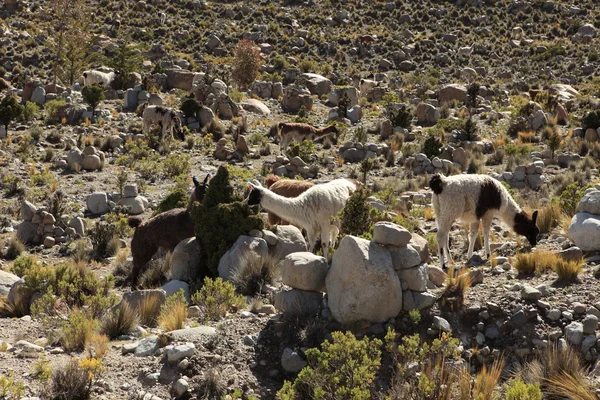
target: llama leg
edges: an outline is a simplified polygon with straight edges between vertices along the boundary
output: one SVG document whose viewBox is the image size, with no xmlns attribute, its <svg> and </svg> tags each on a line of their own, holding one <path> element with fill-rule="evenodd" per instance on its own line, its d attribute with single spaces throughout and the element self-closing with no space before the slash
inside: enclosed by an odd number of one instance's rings
<svg viewBox="0 0 600 400">
<path fill-rule="evenodd" d="M 154 246 L 149 246 L 142 249 L 142 252 L 136 252 L 132 251 L 133 263 L 131 274 L 131 285 L 132 289 L 137 287 L 138 280 L 140 275 L 147 269 L 148 264 L 154 255 L 159 249 Z"/>
<path fill-rule="evenodd" d="M 484 240 L 484 245 L 486 253 L 487 259 L 490 259 L 491 255 L 490 240 L 490 236 L 491 226 L 493 218 L 489 217 L 487 217 L 482 220 L 482 225 Z"/>
<path fill-rule="evenodd" d="M 453 260 L 449 247 L 449 228 L 446 235 L 445 249 L 448 259 L 448 263 L 449 265 L 453 265 L 454 264 Z"/>
<path fill-rule="evenodd" d="M 446 247 L 447 240 L 446 238 L 447 236 L 447 232 L 442 231 L 439 227 L 436 235 L 438 246 L 438 257 L 440 264 L 444 270 L 445 269 L 448 268 L 447 267 L 445 263 L 444 256 L 444 251 Z"/>
<path fill-rule="evenodd" d="M 312 229 L 308 230 L 307 231 L 307 248 L 309 252 L 313 252 L 314 254 L 314 250 L 316 239 L 315 235 Z"/>
<path fill-rule="evenodd" d="M 479 225 L 479 221 L 470 224 L 469 234 L 468 239 L 469 242 L 468 247 L 467 260 L 470 260 L 473 254 L 475 243 L 476 238 L 478 233 Z"/>
<path fill-rule="evenodd" d="M 321 227 L 321 245 L 323 253 L 323 255 L 327 260 L 328 254 L 328 250 L 330 241 L 331 229 L 330 225 L 328 223 L 327 226 L 325 226 Z"/>
</svg>

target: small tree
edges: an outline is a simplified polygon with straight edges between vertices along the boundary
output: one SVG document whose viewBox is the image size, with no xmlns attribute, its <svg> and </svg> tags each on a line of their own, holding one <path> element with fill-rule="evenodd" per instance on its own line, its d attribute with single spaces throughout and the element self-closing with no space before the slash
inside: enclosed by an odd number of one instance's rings
<svg viewBox="0 0 600 400">
<path fill-rule="evenodd" d="M 243 38 L 235 47 L 231 76 L 232 80 L 240 89 L 247 89 L 255 80 L 261 65 L 261 61 L 260 54 L 253 42 Z"/>
<path fill-rule="evenodd" d="M 340 118 L 346 118 L 347 116 L 348 110 L 350 109 L 351 101 L 346 91 L 344 91 L 344 93 L 341 99 L 339 100 L 338 105 L 338 114 Z"/>
<path fill-rule="evenodd" d="M 104 90 L 100 85 L 94 84 L 96 85 L 88 86 L 84 87 L 81 92 L 85 102 L 91 106 L 94 114 L 96 108 L 104 98 Z"/>
<path fill-rule="evenodd" d="M 479 91 L 479 84 L 477 83 L 472 83 L 472 84 L 468 86 L 467 91 L 467 104 L 466 104 L 469 109 L 476 108 L 478 104 L 478 100 L 477 98 Z"/>
<path fill-rule="evenodd" d="M 409 109 L 406 105 L 402 104 L 397 110 L 393 110 L 389 112 L 389 118 L 392 123 L 394 127 L 403 127 L 401 128 L 409 129 L 412 123 L 412 115 Z"/>
<path fill-rule="evenodd" d="M 143 61 L 143 58 L 137 47 L 129 45 L 129 37 L 127 35 L 119 41 L 119 44 L 111 58 L 107 60 L 107 64 L 118 72 L 114 80 L 114 87 L 117 89 L 124 89 L 129 78 L 130 74 L 141 69 Z"/>
<path fill-rule="evenodd" d="M 8 126 L 12 121 L 17 119 L 23 114 L 24 110 L 24 106 L 20 105 L 16 96 L 5 96 L 0 103 L 0 124 L 4 125 L 6 131 L 8 134 Z"/>
<path fill-rule="evenodd" d="M 360 186 L 349 198 L 344 208 L 341 213 L 341 233 L 345 235 L 352 235 L 359 236 L 371 232 L 373 223 L 370 214 L 371 207 L 367 199 L 371 193 L 368 190 Z"/>
</svg>

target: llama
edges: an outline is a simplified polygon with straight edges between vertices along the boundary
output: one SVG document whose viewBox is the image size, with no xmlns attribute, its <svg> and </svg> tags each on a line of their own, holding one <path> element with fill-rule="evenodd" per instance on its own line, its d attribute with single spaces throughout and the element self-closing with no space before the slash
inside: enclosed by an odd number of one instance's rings
<svg viewBox="0 0 600 400">
<path fill-rule="evenodd" d="M 366 96 L 367 92 L 372 89 L 379 86 L 380 84 L 381 83 L 373 80 L 365 79 L 361 79 L 360 81 L 359 88 L 361 95 Z"/>
<path fill-rule="evenodd" d="M 160 23 L 161 25 L 165 25 L 167 16 L 166 13 L 162 12 L 160 12 L 159 15 L 160 19 Z"/>
<path fill-rule="evenodd" d="M 138 217 L 129 217 L 128 222 L 131 227 L 136 228 L 131 243 L 131 251 L 133 259 L 133 267 L 131 273 L 131 287 L 135 289 L 140 274 L 144 272 L 149 262 L 157 251 L 161 248 L 172 252 L 179 242 L 195 235 L 194 228 L 194 223 L 190 214 L 193 203 L 197 201 L 202 202 L 206 191 L 208 187 L 208 182 L 211 176 L 209 173 L 201 184 L 196 177 L 193 177 L 194 189 L 187 208 L 177 208 L 166 211 L 155 216 L 144 222 Z"/>
<path fill-rule="evenodd" d="M 320 243 L 323 250 L 323 256 L 327 258 L 331 232 L 331 217 L 335 216 L 342 210 L 351 194 L 357 188 L 356 184 L 346 179 L 337 179 L 326 183 L 313 186 L 295 198 L 289 198 L 279 195 L 264 187 L 256 180 L 247 184 L 251 190 L 246 200 L 246 204 L 253 205 L 259 204 L 266 210 L 272 212 L 293 224 L 301 227 L 307 231 L 308 245 L 310 251 L 314 252 L 316 241 L 320 236 Z"/>
<path fill-rule="evenodd" d="M 329 136 L 333 136 L 335 142 L 337 142 L 337 136 L 339 133 L 338 129 L 332 124 L 325 127 L 319 128 L 303 123 L 284 123 L 282 122 L 277 125 L 281 135 L 280 148 L 281 152 L 285 151 L 291 142 L 295 141 L 296 142 L 301 143 L 305 140 L 313 140 Z"/>
<path fill-rule="evenodd" d="M 105 87 L 109 87 L 114 80 L 115 76 L 119 73 L 115 71 L 107 73 L 95 70 L 88 70 L 83 72 L 82 77 L 83 75 L 83 82 L 84 86 L 91 86 L 95 84 L 99 84 L 101 86 Z"/>
<path fill-rule="evenodd" d="M 143 133 L 149 133 L 153 125 L 158 123 L 161 127 L 161 134 L 163 138 L 167 137 L 172 138 L 174 130 L 178 138 L 182 140 L 184 139 L 184 135 L 181 121 L 176 112 L 167 108 L 160 106 L 146 106 L 142 113 L 143 123 Z"/>
<path fill-rule="evenodd" d="M 532 246 L 536 245 L 539 232 L 536 223 L 538 212 L 534 212 L 531 217 L 521 209 L 500 182 L 486 175 L 474 174 L 447 177 L 437 174 L 431 178 L 429 185 L 433 191 L 432 206 L 436 216 L 437 230 L 438 256 L 443 269 L 447 269 L 444 257 L 444 250 L 450 263 L 454 262 L 449 250 L 449 232 L 454 221 L 460 219 L 469 226 L 469 243 L 467 259 L 472 258 L 475 242 L 481 220 L 483 226 L 484 244 L 487 257 L 491 257 L 490 242 L 490 230 L 493 217 L 499 217 L 517 233 L 526 237 Z"/>
<path fill-rule="evenodd" d="M 359 37 L 360 44 L 362 45 L 369 44 L 373 43 L 377 41 L 377 36 L 375 35 L 363 35 Z"/>
</svg>

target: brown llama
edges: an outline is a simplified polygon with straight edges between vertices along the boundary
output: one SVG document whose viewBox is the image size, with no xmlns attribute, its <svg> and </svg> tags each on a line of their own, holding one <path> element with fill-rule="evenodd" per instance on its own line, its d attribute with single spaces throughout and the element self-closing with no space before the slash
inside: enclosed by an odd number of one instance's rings
<svg viewBox="0 0 600 400">
<path fill-rule="evenodd" d="M 314 140 L 328 136 L 332 136 L 335 142 L 337 142 L 337 136 L 339 132 L 335 125 L 332 124 L 325 127 L 319 128 L 313 126 L 309 124 L 301 123 L 288 123 L 280 122 L 278 126 L 281 138 L 280 145 L 280 151 L 282 152 L 286 150 L 290 143 L 294 141 L 301 144 L 305 140 Z"/>
<path fill-rule="evenodd" d="M 362 45 L 369 44 L 373 43 L 377 41 L 377 37 L 374 35 L 361 35 L 359 38 L 360 44 Z"/>
<path fill-rule="evenodd" d="M 172 252 L 179 242 L 187 238 L 195 236 L 194 227 L 194 223 L 190 215 L 190 211 L 194 202 L 202 202 L 208 185 L 208 181 L 211 175 L 209 173 L 201 184 L 196 177 L 193 177 L 194 189 L 187 208 L 177 208 L 166 211 L 155 216 L 143 222 L 141 218 L 135 217 L 131 217 L 127 220 L 130 226 L 136 228 L 131 243 L 131 251 L 133 259 L 133 267 L 130 275 L 132 288 L 136 288 L 139 276 L 146 270 L 149 262 L 157 251 L 161 248 Z"/>
</svg>

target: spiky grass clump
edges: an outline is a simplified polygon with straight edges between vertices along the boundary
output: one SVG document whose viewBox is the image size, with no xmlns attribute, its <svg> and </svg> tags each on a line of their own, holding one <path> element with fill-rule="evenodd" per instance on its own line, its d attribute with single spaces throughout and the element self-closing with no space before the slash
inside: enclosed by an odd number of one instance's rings
<svg viewBox="0 0 600 400">
<path fill-rule="evenodd" d="M 559 398 L 568 398 L 574 400 L 596 400 L 597 398 L 592 388 L 587 383 L 580 381 L 577 377 L 562 373 L 547 380 L 547 388 L 549 393 Z"/>
<path fill-rule="evenodd" d="M 4 255 L 6 259 L 11 260 L 15 259 L 21 255 L 25 250 L 25 246 L 15 235 L 10 238 L 8 247 L 4 254 Z"/>
<path fill-rule="evenodd" d="M 490 369 L 487 369 L 486 365 L 484 365 L 480 373 L 476 376 L 473 391 L 475 398 L 479 400 L 491 400 L 495 398 L 495 390 L 501 375 L 504 365 L 504 357 L 500 357 L 495 359 Z"/>
<path fill-rule="evenodd" d="M 140 317 L 140 321 L 142 325 L 153 327 L 156 326 L 157 320 L 160 310 L 161 305 L 160 300 L 158 296 L 145 296 L 142 300 L 140 304 L 138 312 Z"/>
<path fill-rule="evenodd" d="M 167 298 L 166 302 L 162 305 L 160 314 L 158 318 L 158 325 L 164 330 L 168 332 L 173 330 L 182 329 L 186 320 L 188 311 L 187 310 L 187 302 L 184 296 L 183 288 L 178 291 L 178 292 Z"/>
<path fill-rule="evenodd" d="M 264 257 L 258 257 L 252 254 L 248 254 L 241 259 L 238 268 L 234 270 L 230 280 L 240 293 L 244 295 L 254 295 L 262 292 L 265 285 L 272 284 L 280 272 L 280 264 L 278 259 L 271 255 Z"/>
<path fill-rule="evenodd" d="M 52 398 L 58 400 L 72 400 L 76 399 L 81 400 L 85 400 L 90 398 L 90 393 L 92 381 L 92 376 L 85 369 L 81 367 L 76 359 L 72 359 L 63 366 L 55 370 L 55 371 L 52 377 Z"/>
<path fill-rule="evenodd" d="M 513 265 L 521 276 L 529 276 L 535 274 L 540 274 L 551 269 L 553 265 L 557 262 L 558 256 L 548 251 L 542 250 L 529 253 L 520 253 L 516 255 Z"/>
<path fill-rule="evenodd" d="M 556 201 L 551 201 L 551 202 L 539 210 L 539 214 L 536 222 L 540 233 L 548 233 L 553 228 L 559 225 L 561 218 L 562 212 L 561 214 L 560 204 Z"/>
<path fill-rule="evenodd" d="M 151 262 L 149 267 L 141 276 L 139 280 L 141 287 L 147 289 L 156 288 L 161 286 L 167 281 L 170 274 L 171 264 L 172 260 L 172 256 L 170 252 L 167 252 L 164 259 L 155 260 Z"/>
<path fill-rule="evenodd" d="M 556 261 L 552 266 L 552 269 L 557 273 L 559 281 L 573 281 L 577 280 L 578 276 L 583 270 L 584 261 L 583 259 L 575 260 L 565 260 L 557 256 Z"/>
<path fill-rule="evenodd" d="M 229 282 L 223 281 L 221 277 L 214 279 L 205 277 L 203 287 L 192 296 L 192 302 L 201 308 L 206 318 L 210 320 L 217 320 L 223 318 L 229 311 L 236 311 L 242 308 L 246 305 L 246 301 L 244 297 L 235 293 L 235 287 Z"/>
<path fill-rule="evenodd" d="M 89 318 L 86 314 L 78 310 L 71 312 L 68 320 L 63 325 L 61 342 L 65 350 L 69 352 L 74 351 L 80 351 L 85 348 L 85 344 L 92 336 L 97 326 L 97 320 Z"/>
<path fill-rule="evenodd" d="M 103 334 L 97 333 L 93 333 L 87 340 L 85 346 L 91 358 L 92 357 L 102 359 L 106 355 L 108 351 L 108 347 L 109 337 Z"/>
<path fill-rule="evenodd" d="M 465 269 L 455 272 L 455 267 L 451 266 L 447 274 L 446 285 L 442 294 L 441 298 L 443 306 L 456 311 L 462 309 L 466 293 L 471 286 L 472 280 L 470 275 Z"/>
<path fill-rule="evenodd" d="M 126 302 L 122 302 L 118 308 L 106 316 L 102 323 L 101 332 L 107 335 L 108 337 L 113 338 L 129 333 L 138 325 L 140 320 L 137 310 L 132 307 Z"/>
<path fill-rule="evenodd" d="M 224 394 L 227 387 L 221 376 L 222 376 L 221 372 L 216 369 L 217 368 L 212 367 L 205 372 L 203 377 L 200 382 L 198 388 L 198 398 L 206 399 L 221 398 Z"/>
</svg>

